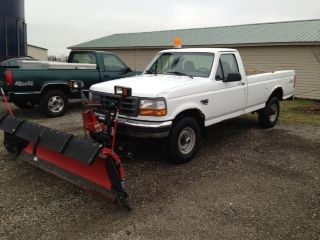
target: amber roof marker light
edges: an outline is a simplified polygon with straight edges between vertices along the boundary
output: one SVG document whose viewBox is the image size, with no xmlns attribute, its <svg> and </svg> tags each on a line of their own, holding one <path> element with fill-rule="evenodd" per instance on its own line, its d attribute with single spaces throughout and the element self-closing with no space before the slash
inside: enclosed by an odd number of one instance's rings
<svg viewBox="0 0 320 240">
<path fill-rule="evenodd" d="M 175 48 L 182 48 L 182 46 L 183 42 L 181 38 L 177 37 L 176 36 L 173 40 L 174 49 Z"/>
</svg>

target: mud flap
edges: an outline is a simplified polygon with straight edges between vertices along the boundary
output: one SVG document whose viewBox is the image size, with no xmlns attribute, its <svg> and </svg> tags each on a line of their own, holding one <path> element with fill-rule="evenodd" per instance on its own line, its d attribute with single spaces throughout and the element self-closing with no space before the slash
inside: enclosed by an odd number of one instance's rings
<svg viewBox="0 0 320 240">
<path fill-rule="evenodd" d="M 4 145 L 9 152 L 14 153 L 23 160 L 72 183 L 88 191 L 99 194 L 111 200 L 115 200 L 126 208 L 129 208 L 126 201 L 127 195 L 123 189 L 122 182 L 124 179 L 124 170 L 118 168 L 120 159 L 112 159 L 112 157 L 107 158 L 102 153 L 104 149 L 102 145 L 91 140 L 77 138 L 70 134 L 63 133 L 49 128 L 27 122 L 23 120 L 9 116 L 0 117 L 0 129 L 4 131 Z"/>
</svg>

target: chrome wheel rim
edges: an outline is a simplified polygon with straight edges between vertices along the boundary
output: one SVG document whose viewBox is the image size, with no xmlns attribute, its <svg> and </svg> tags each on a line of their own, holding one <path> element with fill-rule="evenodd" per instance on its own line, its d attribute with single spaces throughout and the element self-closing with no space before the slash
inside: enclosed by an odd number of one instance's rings
<svg viewBox="0 0 320 240">
<path fill-rule="evenodd" d="M 269 116 L 269 120 L 272 122 L 274 122 L 277 118 L 278 112 L 278 108 L 276 103 L 272 103 L 270 107 L 271 113 Z"/>
<path fill-rule="evenodd" d="M 64 102 L 62 97 L 58 96 L 53 96 L 49 99 L 48 103 L 48 107 L 50 111 L 54 113 L 58 113 L 62 111 L 64 107 Z"/>
<path fill-rule="evenodd" d="M 193 129 L 189 127 L 185 127 L 181 132 L 179 136 L 178 143 L 179 149 L 182 154 L 188 154 L 193 150 L 195 145 L 196 139 L 195 133 Z"/>
</svg>

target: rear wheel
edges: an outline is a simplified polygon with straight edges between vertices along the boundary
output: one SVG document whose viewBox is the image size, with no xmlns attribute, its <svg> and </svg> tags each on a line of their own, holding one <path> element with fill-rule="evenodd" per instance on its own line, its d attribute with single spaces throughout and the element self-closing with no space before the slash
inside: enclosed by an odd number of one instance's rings
<svg viewBox="0 0 320 240">
<path fill-rule="evenodd" d="M 68 105 L 68 100 L 66 95 L 63 91 L 59 90 L 48 90 L 42 97 L 40 102 L 40 106 L 44 114 L 48 116 L 49 117 L 58 117 L 64 115 L 67 109 Z"/>
<path fill-rule="evenodd" d="M 259 122 L 262 127 L 265 128 L 271 128 L 275 126 L 277 122 L 279 117 L 280 107 L 279 101 L 277 97 L 271 97 L 266 104 L 265 108 L 261 109 L 258 113 Z"/>
<path fill-rule="evenodd" d="M 199 145 L 201 136 L 200 128 L 198 122 L 194 118 L 190 117 L 185 117 L 181 119 L 174 125 L 169 137 L 164 141 L 163 148 L 164 152 L 167 159 L 174 163 L 179 164 L 187 162 L 193 159 L 199 149 Z"/>
</svg>

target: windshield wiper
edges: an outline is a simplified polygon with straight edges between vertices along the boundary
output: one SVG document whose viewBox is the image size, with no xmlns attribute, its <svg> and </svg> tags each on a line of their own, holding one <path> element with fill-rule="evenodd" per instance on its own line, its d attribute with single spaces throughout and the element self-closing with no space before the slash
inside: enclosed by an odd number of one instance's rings
<svg viewBox="0 0 320 240">
<path fill-rule="evenodd" d="M 148 74 L 154 74 L 156 76 L 157 75 L 153 70 L 149 69 L 148 70 L 147 69 L 145 73 Z"/>
<path fill-rule="evenodd" d="M 177 71 L 170 71 L 165 73 L 172 74 L 173 74 L 181 76 L 187 76 L 193 79 L 193 76 L 189 75 L 188 74 Z"/>
</svg>

